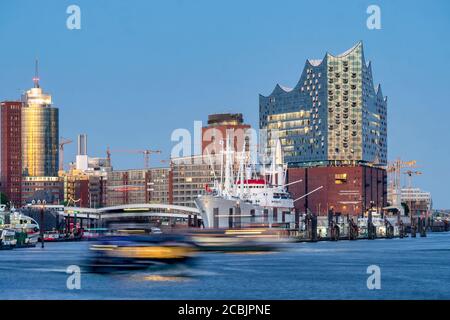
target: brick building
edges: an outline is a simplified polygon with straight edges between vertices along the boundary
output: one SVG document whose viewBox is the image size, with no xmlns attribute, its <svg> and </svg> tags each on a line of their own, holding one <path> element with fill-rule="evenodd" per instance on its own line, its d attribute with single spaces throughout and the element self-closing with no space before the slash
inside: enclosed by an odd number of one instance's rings
<svg viewBox="0 0 450 320">
<path fill-rule="evenodd" d="M 373 206 L 378 211 L 387 206 L 387 180 L 386 171 L 381 168 L 366 166 L 342 166 L 340 167 L 326 167 L 292 168 L 288 168 L 288 182 L 292 182 L 302 180 L 301 182 L 290 185 L 288 188 L 294 199 L 296 199 L 322 186 L 323 188 L 302 199 L 295 202 L 295 208 L 302 212 L 310 211 L 319 215 L 327 215 L 329 209 L 333 208 L 335 213 L 355 215 L 361 215 Z"/>
<path fill-rule="evenodd" d="M 237 152 L 241 152 L 245 141 L 247 151 L 249 150 L 250 132 L 251 126 L 243 122 L 243 115 L 239 113 L 235 114 L 228 113 L 226 114 L 213 114 L 208 116 L 208 125 L 202 128 L 202 155 L 208 155 L 220 154 L 222 149 L 226 149 L 227 137 L 228 134 L 232 144 L 232 149 Z"/>
<path fill-rule="evenodd" d="M 21 189 L 22 167 L 21 136 L 21 115 L 22 103 L 17 101 L 5 101 L 0 103 L 0 138 L 1 142 L 0 157 L 0 167 L 1 179 L 0 190 L 6 194 L 10 202 L 16 206 L 21 205 Z"/>
</svg>

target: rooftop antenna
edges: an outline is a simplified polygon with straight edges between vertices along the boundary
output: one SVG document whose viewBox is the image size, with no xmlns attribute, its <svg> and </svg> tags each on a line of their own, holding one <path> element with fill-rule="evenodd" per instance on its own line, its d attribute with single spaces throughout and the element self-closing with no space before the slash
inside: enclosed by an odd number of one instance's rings
<svg viewBox="0 0 450 320">
<path fill-rule="evenodd" d="M 39 84 L 39 63 L 38 58 L 36 58 L 35 63 L 35 77 L 33 78 L 34 86 L 35 88 L 39 88 L 40 87 Z"/>
</svg>

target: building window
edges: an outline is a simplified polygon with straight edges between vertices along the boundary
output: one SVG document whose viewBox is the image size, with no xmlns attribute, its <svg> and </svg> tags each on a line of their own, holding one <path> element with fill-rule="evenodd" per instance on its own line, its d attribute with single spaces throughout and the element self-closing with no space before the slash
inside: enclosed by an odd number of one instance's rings
<svg viewBox="0 0 450 320">
<path fill-rule="evenodd" d="M 347 174 L 345 173 L 341 174 L 335 174 L 335 184 L 343 184 L 347 182 Z"/>
</svg>

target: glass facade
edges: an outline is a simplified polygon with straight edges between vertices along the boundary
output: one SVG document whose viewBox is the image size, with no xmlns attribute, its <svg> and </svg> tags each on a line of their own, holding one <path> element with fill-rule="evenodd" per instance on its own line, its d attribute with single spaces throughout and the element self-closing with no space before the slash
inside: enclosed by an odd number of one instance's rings
<svg viewBox="0 0 450 320">
<path fill-rule="evenodd" d="M 22 110 L 22 172 L 24 176 L 39 177 L 54 177 L 58 175 L 59 141 L 59 122 L 58 109 L 52 106 L 51 96 L 43 93 L 38 86 L 27 91 L 23 98 L 24 106 Z"/>
<path fill-rule="evenodd" d="M 379 165 L 385 165 L 387 161 L 387 100 L 382 94 L 379 86 L 375 89 L 373 83 L 371 65 L 365 62 L 362 42 L 337 57 L 327 53 L 323 60 L 307 60 L 299 82 L 292 90 L 278 85 L 268 97 L 260 95 L 260 129 L 268 129 L 269 147 L 274 147 L 275 139 L 280 138 L 286 161 L 292 165 L 315 165 L 346 163 L 369 163 Z"/>
</svg>

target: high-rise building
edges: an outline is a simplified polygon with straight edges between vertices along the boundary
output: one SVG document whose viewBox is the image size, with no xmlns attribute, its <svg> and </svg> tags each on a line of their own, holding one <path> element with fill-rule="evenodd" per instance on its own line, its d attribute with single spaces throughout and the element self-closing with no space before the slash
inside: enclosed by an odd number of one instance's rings
<svg viewBox="0 0 450 320">
<path fill-rule="evenodd" d="M 12 205 L 20 206 L 21 202 L 21 188 L 22 166 L 21 153 L 22 155 L 21 144 L 21 115 L 22 103 L 17 101 L 5 101 L 0 103 L 0 139 L 1 143 L 0 154 L 0 166 L 1 186 L 0 190 L 5 193 Z"/>
<path fill-rule="evenodd" d="M 169 187 L 169 194 L 172 204 L 182 206 L 195 207 L 195 200 L 199 195 L 204 194 L 213 188 L 215 180 L 219 178 L 224 159 L 222 151 L 226 149 L 228 141 L 231 143 L 230 148 L 237 152 L 242 152 L 245 144 L 245 153 L 249 158 L 250 156 L 252 134 L 250 125 L 244 123 L 243 115 L 240 113 L 225 113 L 223 114 L 212 114 L 208 116 L 208 125 L 202 128 L 202 155 L 196 155 L 171 159 L 171 177 Z M 237 170 L 238 163 L 234 163 L 235 169 Z"/>
<path fill-rule="evenodd" d="M 87 135 L 85 134 L 79 134 L 78 137 L 78 150 L 77 154 L 80 155 L 87 155 Z"/>
<path fill-rule="evenodd" d="M 79 134 L 78 137 L 77 153 L 76 158 L 76 168 L 83 171 L 88 170 L 89 164 L 88 166 L 89 160 L 89 159 L 87 151 L 87 135 L 85 134 Z"/>
<path fill-rule="evenodd" d="M 387 161 L 387 98 L 383 96 L 380 86 L 374 88 L 371 63 L 366 63 L 363 51 L 363 44 L 360 42 L 342 54 L 335 56 L 327 53 L 322 60 L 307 60 L 299 81 L 293 89 L 277 85 L 269 96 L 259 96 L 260 129 L 268 129 L 269 146 L 273 146 L 276 138 L 280 137 L 286 161 L 291 166 L 331 165 L 349 164 L 353 165 L 362 164 L 385 165 Z"/>
<path fill-rule="evenodd" d="M 22 159 L 23 175 L 33 177 L 58 177 L 59 143 L 59 122 L 58 109 L 53 107 L 51 95 L 45 94 L 39 84 L 39 79 L 36 71 L 36 76 L 33 80 L 35 85 L 23 95 L 22 122 Z"/>
</svg>

